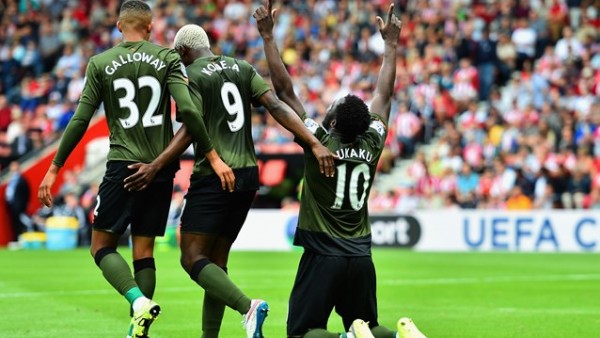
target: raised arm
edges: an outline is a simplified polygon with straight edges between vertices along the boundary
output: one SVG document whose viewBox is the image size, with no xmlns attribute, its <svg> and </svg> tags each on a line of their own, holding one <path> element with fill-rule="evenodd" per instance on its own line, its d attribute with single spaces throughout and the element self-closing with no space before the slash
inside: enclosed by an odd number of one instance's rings
<svg viewBox="0 0 600 338">
<path fill-rule="evenodd" d="M 301 117 L 306 111 L 294 91 L 292 82 L 283 62 L 273 36 L 274 17 L 277 10 L 273 10 L 271 0 L 268 0 L 267 7 L 261 6 L 256 10 L 253 16 L 257 21 L 257 27 L 264 42 L 264 49 L 275 92 L 280 99 L 288 105 Z"/>
<path fill-rule="evenodd" d="M 396 76 L 396 50 L 402 25 L 402 23 L 394 13 L 394 4 L 392 3 L 389 8 L 388 13 L 387 22 L 384 23 L 383 19 L 378 16 L 377 20 L 380 32 L 385 43 L 383 62 L 379 73 L 375 95 L 370 107 L 370 111 L 379 115 L 384 119 L 387 124 L 391 108 L 391 99 L 393 94 L 394 84 Z"/>
</svg>

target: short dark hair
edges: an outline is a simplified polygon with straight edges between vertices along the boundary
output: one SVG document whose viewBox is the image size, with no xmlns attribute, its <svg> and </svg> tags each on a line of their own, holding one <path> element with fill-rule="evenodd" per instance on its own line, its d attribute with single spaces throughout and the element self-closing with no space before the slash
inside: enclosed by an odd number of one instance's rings
<svg viewBox="0 0 600 338">
<path fill-rule="evenodd" d="M 120 8 L 119 15 L 119 20 L 124 24 L 130 25 L 136 28 L 145 28 L 152 20 L 152 11 L 149 5 L 145 1 L 137 0 L 127 0 L 122 3 Z"/>
<path fill-rule="evenodd" d="M 145 1 L 141 0 L 126 0 L 122 2 L 120 9 L 120 11 L 122 11 L 126 9 L 140 10 L 145 11 L 151 11 L 150 7 Z"/>
<path fill-rule="evenodd" d="M 370 113 L 368 108 L 364 101 L 355 95 L 348 94 L 340 104 L 336 107 L 335 120 L 336 118 L 335 128 L 345 136 L 353 139 L 357 136 L 363 133 L 368 129 L 370 121 Z"/>
</svg>

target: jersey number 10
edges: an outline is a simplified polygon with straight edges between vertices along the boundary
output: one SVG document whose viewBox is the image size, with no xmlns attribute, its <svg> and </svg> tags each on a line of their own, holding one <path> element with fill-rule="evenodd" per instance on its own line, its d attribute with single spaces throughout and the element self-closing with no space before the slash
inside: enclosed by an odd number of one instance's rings
<svg viewBox="0 0 600 338">
<path fill-rule="evenodd" d="M 348 191 L 348 196 L 351 207 L 357 211 L 361 209 L 365 201 L 370 182 L 370 174 L 369 167 L 366 163 L 362 163 L 352 169 L 348 186 L 347 185 L 346 169 L 347 165 L 345 163 L 337 166 L 337 171 L 336 175 L 337 179 L 336 190 L 336 198 L 331 208 L 337 210 L 341 209 L 343 204 L 346 190 Z M 360 176 L 363 176 L 364 181 L 363 184 L 363 194 L 359 197 L 358 185 Z"/>
</svg>

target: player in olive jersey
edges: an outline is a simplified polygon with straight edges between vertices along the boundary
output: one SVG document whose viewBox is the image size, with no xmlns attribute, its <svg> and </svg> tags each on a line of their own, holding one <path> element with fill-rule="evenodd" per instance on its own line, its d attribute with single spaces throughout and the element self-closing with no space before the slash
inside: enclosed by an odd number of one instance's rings
<svg viewBox="0 0 600 338">
<path fill-rule="evenodd" d="M 122 4 L 117 27 L 123 34 L 123 43 L 89 59 L 83 92 L 75 114 L 66 129 L 55 157 L 39 189 L 38 196 L 43 205 L 52 206 L 51 190 L 59 170 L 84 134 L 95 111 L 103 102 L 110 133 L 110 147 L 106 172 L 99 189 L 92 236 L 91 253 L 107 281 L 130 302 L 133 312 L 128 336 L 146 337 L 150 325 L 160 311 L 160 307 L 151 300 L 155 286 L 155 269 L 153 250 L 155 237 L 164 235 L 172 191 L 173 177 L 178 168 L 178 162 L 168 163 L 157 175 L 147 192 L 129 192 L 124 187 L 123 179 L 134 171 L 127 167 L 138 162 L 151 162 L 166 148 L 173 138 L 170 103 L 170 96 L 174 98 L 178 105 L 180 115 L 187 127 L 183 130 L 195 136 L 199 151 L 206 153 L 221 176 L 228 179 L 228 184 L 233 185 L 233 172 L 225 165 L 211 145 L 198 107 L 194 106 L 189 93 L 185 70 L 176 51 L 147 42 L 152 26 L 152 11 L 144 1 L 130 0 Z M 124 259 L 116 251 L 118 240 L 130 223 L 131 228 L 135 277 Z M 181 138 L 184 133 L 175 137 Z"/>
<path fill-rule="evenodd" d="M 192 97 L 196 104 L 203 107 L 204 118 L 211 140 L 225 161 L 234 169 L 236 185 L 232 192 L 224 192 L 217 178 L 201 153 L 197 152 L 190 187 L 186 197 L 186 204 L 181 220 L 181 263 L 192 279 L 205 289 L 202 328 L 204 338 L 218 337 L 225 304 L 243 314 L 248 338 L 262 337 L 262 325 L 267 314 L 268 304 L 261 300 L 251 300 L 228 278 L 226 266 L 230 249 L 246 218 L 259 186 L 257 161 L 251 131 L 251 104 L 265 106 L 276 120 L 302 140 L 312 152 L 321 173 L 332 176 L 334 155 L 325 147 L 306 129 L 297 115 L 287 106 L 278 100 L 267 84 L 251 65 L 244 61 L 212 53 L 206 32 L 198 25 L 185 25 L 176 34 L 174 47 L 180 54 L 188 72 Z M 165 163 L 181 153 L 190 143 L 183 143 L 177 148 L 174 143 L 155 162 Z M 143 174 L 136 174 L 126 180 L 128 188 L 137 189 L 144 186 Z"/>
<path fill-rule="evenodd" d="M 374 98 L 369 109 L 361 99 L 353 95 L 348 95 L 335 101 L 328 110 L 322 126 L 306 116 L 303 106 L 294 92 L 291 80 L 280 57 L 272 33 L 274 12 L 269 1 L 267 8 L 261 7 L 254 13 L 260 33 L 264 40 L 264 48 L 275 89 L 279 97 L 296 111 L 304 119 L 306 127 L 325 145 L 338 156 L 336 177 L 324 177 L 315 170 L 315 159 L 311 152 L 305 151 L 305 170 L 299 218 L 294 243 L 304 248 L 289 303 L 287 337 L 335 338 L 342 337 L 366 338 L 424 337 L 409 319 L 403 318 L 398 321 L 398 331 L 393 331 L 379 325 L 377 319 L 377 309 L 375 271 L 371 256 L 371 236 L 367 201 L 376 171 L 376 167 L 384 146 L 396 72 L 396 48 L 402 24 L 393 13 L 393 3 L 390 7 L 386 24 L 377 16 L 379 28 L 385 43 L 385 51 Z M 332 333 L 325 330 L 329 316 L 334 307 L 342 318 L 344 326 L 348 333 Z M 298 140 L 299 145 L 306 146 L 302 141 Z"/>
</svg>

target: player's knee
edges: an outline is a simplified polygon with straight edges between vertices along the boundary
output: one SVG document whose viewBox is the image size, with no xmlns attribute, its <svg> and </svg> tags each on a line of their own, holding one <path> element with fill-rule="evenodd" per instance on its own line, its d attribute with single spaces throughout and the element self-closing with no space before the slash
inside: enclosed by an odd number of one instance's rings
<svg viewBox="0 0 600 338">
<path fill-rule="evenodd" d="M 104 247 L 94 251 L 92 248 L 92 255 L 96 264 L 100 266 L 101 261 L 108 255 L 114 253 L 116 253 L 116 249 L 111 247 Z"/>
<path fill-rule="evenodd" d="M 204 257 L 197 260 L 192 263 L 190 267 L 187 271 L 191 279 L 195 281 L 197 280 L 200 273 L 207 265 L 212 264 L 213 264 L 208 258 Z"/>
<path fill-rule="evenodd" d="M 191 266 L 189 262 L 186 258 L 186 256 L 182 254 L 180 258 L 180 263 L 182 267 L 185 271 L 189 273 Z"/>
<path fill-rule="evenodd" d="M 209 258 L 212 262 L 220 267 L 225 270 L 226 270 L 227 263 L 228 261 L 227 257 L 220 257 L 212 255 Z"/>
<path fill-rule="evenodd" d="M 180 259 L 180 261 L 181 265 L 186 272 L 190 273 L 193 268 L 194 264 L 198 261 L 203 259 L 207 259 L 207 257 L 206 256 L 188 252 L 182 252 Z"/>
<path fill-rule="evenodd" d="M 93 258 L 96 259 L 96 258 L 100 252 L 116 251 L 116 247 L 113 247 L 104 243 L 93 243 L 90 247 L 90 253 Z M 105 256 L 104 254 L 102 257 Z"/>
</svg>

